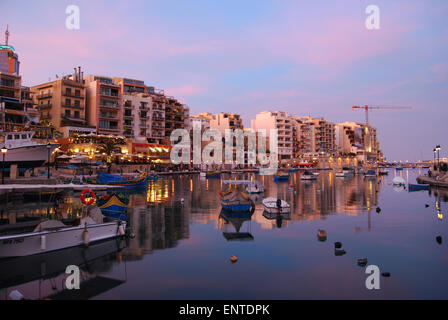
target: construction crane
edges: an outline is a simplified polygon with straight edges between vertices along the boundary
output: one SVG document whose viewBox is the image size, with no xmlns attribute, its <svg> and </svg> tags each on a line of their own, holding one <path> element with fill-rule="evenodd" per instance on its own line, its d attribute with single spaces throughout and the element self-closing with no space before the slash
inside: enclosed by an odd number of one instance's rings
<svg viewBox="0 0 448 320">
<path fill-rule="evenodd" d="M 368 116 L 369 110 L 384 109 L 392 110 L 401 109 L 412 109 L 412 107 L 404 106 L 374 106 L 366 105 L 364 106 L 352 106 L 352 110 L 357 109 L 364 109 L 365 111 L 365 121 L 366 125 L 369 125 L 369 118 Z"/>
</svg>

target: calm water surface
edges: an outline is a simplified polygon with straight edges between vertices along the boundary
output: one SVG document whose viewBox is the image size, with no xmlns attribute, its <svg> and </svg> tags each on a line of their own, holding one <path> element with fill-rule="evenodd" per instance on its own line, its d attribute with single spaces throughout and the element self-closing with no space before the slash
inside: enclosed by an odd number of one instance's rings
<svg viewBox="0 0 448 320">
<path fill-rule="evenodd" d="M 83 298 L 106 299 L 375 299 L 393 298 L 416 299 L 448 299 L 448 233 L 446 217 L 448 191 L 438 190 L 412 192 L 390 185 L 395 174 L 414 184 L 420 169 L 408 169 L 401 172 L 390 169 L 387 177 L 366 179 L 361 176 L 338 178 L 331 172 L 322 171 L 317 181 L 300 181 L 300 172 L 291 174 L 290 182 L 274 183 L 271 176 L 237 175 L 223 175 L 223 179 L 202 179 L 198 176 L 166 177 L 150 184 L 147 192 L 130 194 L 130 224 L 135 237 L 124 242 L 111 241 L 86 249 L 73 249 L 69 252 L 57 252 L 49 256 L 0 264 L 2 274 L 0 298 L 4 299 L 10 291 L 17 288 L 31 298 L 50 296 L 62 290 L 65 266 L 70 263 L 81 265 L 84 281 L 96 282 L 94 289 L 83 293 Z M 221 180 L 230 179 L 256 179 L 264 183 L 266 190 L 264 194 L 252 197 L 258 205 L 253 215 L 244 219 L 229 219 L 222 216 L 217 193 L 228 188 Z M 289 202 L 292 208 L 291 216 L 280 221 L 263 216 L 262 199 L 269 196 L 279 197 Z M 382 272 L 391 272 L 391 278 L 381 277 L 380 290 L 367 290 L 365 268 L 357 266 L 356 259 L 365 257 Z M 64 202 L 57 205 L 75 214 L 80 205 L 77 195 L 64 195 Z M 51 215 L 54 209 L 51 205 L 44 209 L 28 208 L 24 205 L 4 209 L 3 214 L 19 209 L 34 214 L 47 210 Z M 342 256 L 334 256 L 334 244 L 340 240 L 347 253 Z M 320 243 L 317 238 L 317 229 L 327 230 L 328 240 Z M 239 257 L 238 263 L 233 264 L 228 260 L 233 254 Z M 436 241 L 436 236 L 442 236 L 442 245 Z M 237 234 L 241 241 L 230 241 Z M 10 277 L 3 272 L 14 269 Z"/>
</svg>

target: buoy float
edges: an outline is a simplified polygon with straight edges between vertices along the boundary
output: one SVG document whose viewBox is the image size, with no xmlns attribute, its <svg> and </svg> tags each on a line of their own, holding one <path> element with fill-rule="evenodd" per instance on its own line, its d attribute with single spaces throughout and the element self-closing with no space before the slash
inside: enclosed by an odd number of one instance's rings
<svg viewBox="0 0 448 320">
<path fill-rule="evenodd" d="M 389 277 L 392 275 L 388 272 L 383 272 L 382 275 L 384 277 Z"/>
<path fill-rule="evenodd" d="M 231 262 L 234 263 L 238 261 L 238 257 L 234 256 L 233 255 L 230 259 Z"/>
<path fill-rule="evenodd" d="M 335 245 L 335 249 L 339 249 L 342 248 L 342 243 L 340 242 L 335 242 L 334 245 Z"/>
<path fill-rule="evenodd" d="M 95 200 L 95 193 L 90 189 L 84 189 L 81 193 L 80 198 L 82 203 L 85 205 L 89 206 L 93 204 Z M 86 194 L 89 194 L 90 196 L 89 200 L 86 200 Z"/>
<path fill-rule="evenodd" d="M 319 229 L 318 232 L 318 240 L 321 241 L 326 241 L 327 237 L 327 234 L 325 230 L 323 230 Z"/>
<path fill-rule="evenodd" d="M 85 228 L 82 234 L 82 237 L 83 243 L 86 247 L 87 246 L 89 245 L 89 233 L 87 229 L 87 224 L 85 224 Z"/>
<path fill-rule="evenodd" d="M 436 240 L 438 244 L 442 244 L 442 237 L 441 236 L 437 236 L 436 239 Z"/>
<path fill-rule="evenodd" d="M 41 237 L 41 250 L 46 250 L 46 237 L 47 236 L 43 235 Z"/>
<path fill-rule="evenodd" d="M 125 234 L 124 226 L 121 224 L 120 223 L 118 230 L 120 236 L 124 236 Z"/>
<path fill-rule="evenodd" d="M 377 207 L 376 210 L 377 213 L 380 213 L 381 212 L 381 208 L 379 207 Z"/>
<path fill-rule="evenodd" d="M 346 251 L 343 249 L 335 249 L 335 256 L 341 256 L 346 254 Z"/>
<path fill-rule="evenodd" d="M 362 267 L 366 266 L 368 262 L 368 259 L 366 258 L 361 258 L 357 259 L 357 264 Z"/>
<path fill-rule="evenodd" d="M 425 208 L 428 208 L 430 206 L 427 204 L 425 204 Z"/>
</svg>

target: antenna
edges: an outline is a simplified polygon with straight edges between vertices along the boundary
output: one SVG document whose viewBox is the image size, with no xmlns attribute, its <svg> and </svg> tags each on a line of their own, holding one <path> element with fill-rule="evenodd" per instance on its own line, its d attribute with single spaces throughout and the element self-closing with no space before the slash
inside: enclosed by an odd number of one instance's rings
<svg viewBox="0 0 448 320">
<path fill-rule="evenodd" d="M 8 46 L 9 36 L 10 34 L 8 28 L 9 30 L 9 26 L 7 23 L 7 28 L 5 34 L 5 42 L 6 46 Z"/>
</svg>

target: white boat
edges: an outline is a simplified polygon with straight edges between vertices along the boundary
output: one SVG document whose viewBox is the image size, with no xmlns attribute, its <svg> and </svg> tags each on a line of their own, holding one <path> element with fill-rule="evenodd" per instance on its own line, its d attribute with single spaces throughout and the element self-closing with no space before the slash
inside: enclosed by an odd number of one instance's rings
<svg viewBox="0 0 448 320">
<path fill-rule="evenodd" d="M 43 144 L 31 140 L 35 132 L 27 131 L 22 132 L 6 132 L 2 133 L 2 141 L 0 144 L 0 148 L 6 147 L 8 150 L 5 155 L 5 165 L 8 167 L 13 164 L 17 164 L 18 166 L 27 168 L 34 167 L 40 167 L 47 161 L 49 152 L 51 154 L 59 145 L 55 143 Z"/>
<path fill-rule="evenodd" d="M 313 175 L 318 176 L 319 176 L 319 172 L 312 172 Z"/>
<path fill-rule="evenodd" d="M 263 203 L 264 210 L 269 213 L 276 213 L 283 214 L 290 213 L 290 206 L 286 201 L 279 199 L 271 197 L 263 199 L 262 203 Z M 278 202 L 280 202 L 280 206 L 278 206 Z"/>
<path fill-rule="evenodd" d="M 301 180 L 316 180 L 317 178 L 318 177 L 309 171 L 305 171 L 301 176 Z"/>
<path fill-rule="evenodd" d="M 354 169 L 352 169 L 348 167 L 344 167 L 343 166 L 342 171 L 346 176 L 354 173 Z"/>
<path fill-rule="evenodd" d="M 64 225 L 61 221 L 53 220 L 46 220 L 39 223 L 32 232 L 25 232 L 0 236 L 0 258 L 26 256 L 48 252 L 91 243 L 124 235 L 125 232 L 126 222 L 122 221 L 117 221 L 97 223 L 90 217 L 81 218 L 79 225 L 75 226 Z M 24 228 L 19 224 L 17 224 L 19 228 Z M 9 229 L 16 225 L 9 225 Z M 14 230 L 7 230 L 9 232 Z"/>
<path fill-rule="evenodd" d="M 347 175 L 343 172 L 336 172 L 335 175 L 335 177 L 344 177 Z"/>
<path fill-rule="evenodd" d="M 404 186 L 406 185 L 406 181 L 401 177 L 398 176 L 396 177 L 392 180 L 393 185 L 398 186 Z"/>
</svg>

